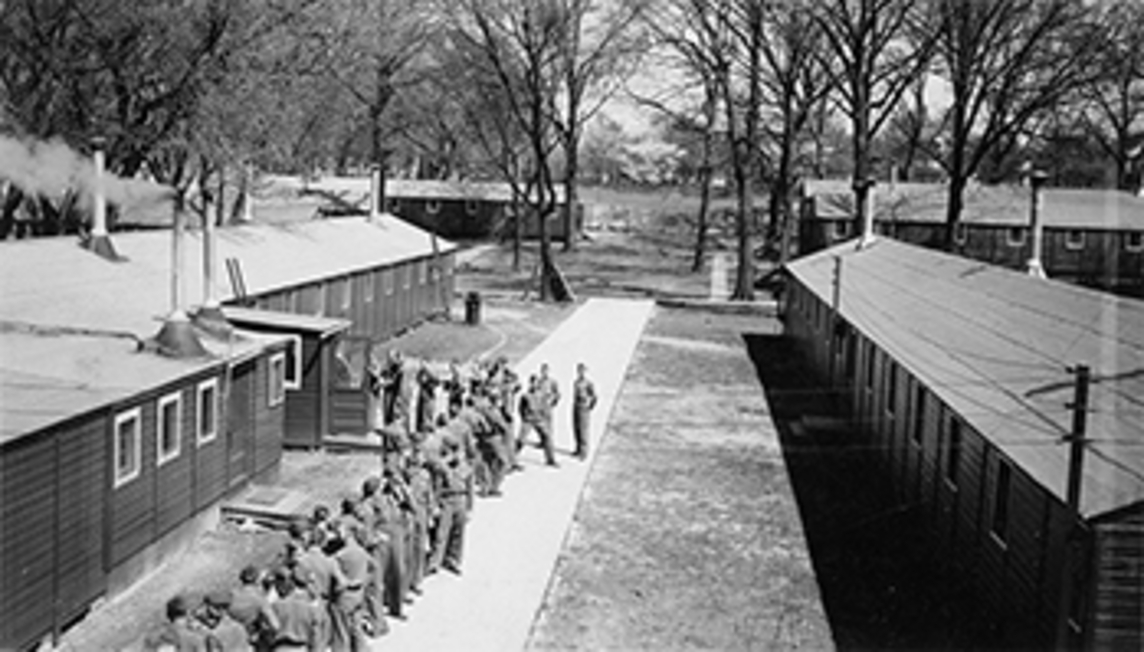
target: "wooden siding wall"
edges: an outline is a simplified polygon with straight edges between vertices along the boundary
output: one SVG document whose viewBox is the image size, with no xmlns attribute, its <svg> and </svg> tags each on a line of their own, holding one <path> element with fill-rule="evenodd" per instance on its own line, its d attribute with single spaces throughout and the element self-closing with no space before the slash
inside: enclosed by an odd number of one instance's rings
<svg viewBox="0 0 1144 652">
<path fill-rule="evenodd" d="M 423 229 L 435 232 L 441 237 L 458 240 L 479 240 L 506 239 L 511 237 L 513 226 L 510 219 L 511 209 L 509 202 L 482 200 L 475 200 L 475 211 L 470 212 L 467 201 L 452 199 L 398 198 L 390 197 L 387 201 L 390 211 Z M 549 235 L 555 241 L 565 241 L 568 235 L 564 226 L 562 207 L 558 207 L 556 212 L 549 222 Z M 523 236 L 530 239 L 539 237 L 539 225 L 534 213 L 530 210 L 524 223 Z M 582 229 L 583 217 L 583 207 L 578 205 L 574 219 L 573 232 L 577 233 Z M 438 204 L 439 210 L 433 214 L 427 210 L 430 200 Z"/>
<path fill-rule="evenodd" d="M 107 590 L 107 579 L 114 569 L 221 497 L 227 489 L 227 429 L 224 375 L 199 376 L 154 390 L 109 409 L 17 440 L 0 449 L 0 615 L 0 649 L 22 648 L 65 626 Z M 254 456 L 244 456 L 256 467 L 244 473 L 245 478 L 256 469 L 264 472 L 280 459 L 282 408 L 266 408 L 268 358 L 260 357 L 253 377 L 263 382 L 250 385 L 255 397 L 262 399 L 261 410 L 252 400 L 253 432 L 257 433 Z M 113 484 L 114 418 L 138 407 L 140 419 L 140 474 L 116 489 Z M 159 400 L 175 393 L 181 397 L 181 427 L 179 455 L 157 466 L 156 418 Z M 217 379 L 216 404 L 217 434 L 213 440 L 197 443 L 198 389 L 202 381 Z"/>
<path fill-rule="evenodd" d="M 1093 649 L 1125 650 L 1144 650 L 1144 560 L 1144 514 L 1138 512 L 1095 527 L 1094 573 L 1097 577 L 1093 605 L 1096 616 L 1091 636 Z"/>
<path fill-rule="evenodd" d="M 1064 280 L 1103 287 L 1128 286 L 1144 284 L 1144 251 L 1130 251 L 1127 247 L 1128 231 L 1103 229 L 1083 229 L 1084 243 L 1080 249 L 1070 248 L 1066 242 L 1070 229 L 1047 227 L 1043 235 L 1043 264 L 1049 276 Z M 1022 245 L 1009 244 L 1009 226 L 966 224 L 964 242 L 955 244 L 954 252 L 965 257 L 1015 269 L 1024 269 L 1032 251 L 1031 233 L 1021 225 L 1023 236 Z M 876 232 L 916 245 L 941 249 L 945 225 L 921 222 L 879 220 L 876 224 Z M 856 236 L 851 226 L 842 237 L 835 232 L 835 224 L 844 220 L 814 218 L 812 214 L 801 219 L 798 229 L 800 255 L 808 254 Z"/>
<path fill-rule="evenodd" d="M 451 302 L 454 290 L 454 253 L 441 254 L 441 267 L 445 270 L 439 289 L 433 282 L 435 265 L 432 256 L 411 259 L 398 264 L 330 278 L 324 281 L 270 292 L 254 297 L 255 306 L 265 309 L 346 319 L 351 321 L 350 335 L 381 339 L 390 337 L 416 324 L 430 315 L 446 310 Z M 343 289 L 347 283 L 351 286 L 349 307 L 343 303 Z M 365 277 L 372 277 L 372 294 L 367 296 L 370 284 Z"/>
<path fill-rule="evenodd" d="M 263 475 L 277 466 L 282 454 L 285 407 L 285 400 L 273 406 L 269 405 L 269 385 L 270 365 L 268 356 L 263 356 L 257 359 L 257 371 L 255 375 L 254 410 L 254 438 L 252 468 L 255 477 Z"/>
<path fill-rule="evenodd" d="M 1023 646 L 1051 646 L 1056 633 L 1062 579 L 1060 575 L 1068 536 L 1079 524 L 1059 499 L 1042 487 L 976 431 L 928 387 L 861 333 L 852 330 L 836 361 L 834 381 L 853 405 L 853 416 L 882 455 L 881 469 L 891 474 L 900 501 L 919 510 L 929 518 L 932 540 L 918 545 L 935 545 L 935 558 L 946 560 L 957 577 L 969 577 L 996 618 L 993 624 L 1011 644 Z M 785 330 L 822 378 L 828 377 L 828 304 L 793 280 L 784 315 Z M 1002 540 L 991 532 L 998 470 L 1003 463 L 1010 467 L 1010 488 L 1007 501 L 1008 524 Z M 960 459 L 952 479 L 946 478 L 952 420 L 961 422 Z M 856 346 L 854 378 L 844 378 L 845 346 Z M 924 404 L 919 443 L 913 438 L 920 404 Z M 895 401 L 891 411 L 889 379 L 896 379 Z M 866 384 L 872 363 L 873 385 Z M 1124 549 L 1110 539 L 1110 548 Z M 919 387 L 926 398 L 917 400 Z"/>
<path fill-rule="evenodd" d="M 324 343 L 315 336 L 309 335 L 302 338 L 302 356 L 298 363 L 301 376 L 301 388 L 287 391 L 287 398 L 285 406 L 285 423 L 284 444 L 290 446 L 313 447 L 319 445 L 325 426 L 322 419 L 323 403 L 323 392 L 329 392 L 325 385 L 325 377 L 322 362 Z"/>
</svg>

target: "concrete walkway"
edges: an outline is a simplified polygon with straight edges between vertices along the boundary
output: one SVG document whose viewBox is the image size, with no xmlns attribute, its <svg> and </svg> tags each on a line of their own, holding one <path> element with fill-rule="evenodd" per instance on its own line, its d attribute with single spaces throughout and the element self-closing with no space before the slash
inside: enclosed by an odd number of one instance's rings
<svg viewBox="0 0 1144 652">
<path fill-rule="evenodd" d="M 462 577 L 443 571 L 426 579 L 423 594 L 408 610 L 408 621 L 390 621 L 391 633 L 376 642 L 375 650 L 472 651 L 510 651 L 523 649 L 551 577 L 593 457 L 583 462 L 569 456 L 572 448 L 570 393 L 577 362 L 585 362 L 600 398 L 591 423 L 591 456 L 595 455 L 628 366 L 653 307 L 652 301 L 590 299 L 515 368 L 525 382 L 546 361 L 552 376 L 559 382 L 562 398 L 556 409 L 555 442 L 560 469 L 544 467 L 541 451 L 528 446 L 521 457 L 527 471 L 508 476 L 502 498 L 478 499 L 467 528 Z"/>
</svg>

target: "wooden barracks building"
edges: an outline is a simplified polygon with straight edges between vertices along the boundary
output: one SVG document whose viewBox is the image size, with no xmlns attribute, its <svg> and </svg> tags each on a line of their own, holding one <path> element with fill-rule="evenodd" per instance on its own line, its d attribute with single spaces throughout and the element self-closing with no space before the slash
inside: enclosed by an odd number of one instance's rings
<svg viewBox="0 0 1144 652">
<path fill-rule="evenodd" d="M 1144 197 L 1117 190 L 1043 188 L 1040 216 L 1044 231 L 1042 260 L 1048 277 L 1144 299 Z M 980 261 L 1022 270 L 1031 254 L 1030 187 L 970 185 L 966 190 L 962 218 L 954 233 L 955 253 Z M 942 248 L 948 187 L 940 184 L 912 183 L 880 183 L 873 188 L 876 232 L 922 246 Z M 849 181 L 827 180 L 807 180 L 804 184 L 799 218 L 798 243 L 800 254 L 810 253 L 854 237 L 853 196 Z"/>
<path fill-rule="evenodd" d="M 511 184 L 500 182 L 454 181 L 439 180 L 385 179 L 385 210 L 444 238 L 473 241 L 507 239 L 512 237 L 512 221 L 513 193 Z M 364 177 L 332 177 L 310 184 L 312 188 L 340 196 L 344 203 L 362 206 L 369 200 L 370 180 Z M 562 216 L 564 189 L 558 185 L 555 189 L 557 196 L 557 210 L 549 220 L 549 234 L 553 241 L 563 241 L 570 235 L 565 231 Z M 523 237 L 531 239 L 539 237 L 539 224 L 535 215 L 530 214 L 523 224 Z M 572 232 L 573 238 L 583 230 L 583 208 L 578 205 L 575 210 Z"/>
<path fill-rule="evenodd" d="M 198 302 L 207 285 L 198 271 L 172 277 L 172 230 L 112 234 L 116 262 L 77 246 L 73 238 L 34 239 L 0 243 L 0 561 L 0 649 L 24 649 L 58 633 L 84 614 L 95 600 L 118 593 L 216 521 L 218 502 L 255 482 L 275 479 L 283 445 L 316 446 L 324 433 L 367 428 L 365 389 L 361 381 L 372 344 L 448 307 L 453 291 L 453 246 L 391 215 L 221 228 L 214 239 L 219 272 L 211 286 L 227 320 L 191 329 L 200 348 L 178 356 L 155 337 L 174 307 Z M 201 230 L 184 237 L 185 270 L 200 270 Z"/>
<path fill-rule="evenodd" d="M 797 260 L 787 267 L 789 286 L 782 305 L 785 330 L 818 372 L 845 399 L 862 431 L 852 434 L 875 450 L 882 468 L 893 480 L 902 503 L 922 511 L 932 525 L 930 545 L 958 576 L 969 578 L 1008 643 L 1022 649 L 1144 649 L 1144 373 L 1144 302 L 1127 299 L 880 237 L 860 248 L 853 239 Z M 1090 367 L 1085 411 L 1075 409 L 1078 364 Z M 1083 432 L 1083 446 L 1070 447 L 1070 436 Z"/>
</svg>

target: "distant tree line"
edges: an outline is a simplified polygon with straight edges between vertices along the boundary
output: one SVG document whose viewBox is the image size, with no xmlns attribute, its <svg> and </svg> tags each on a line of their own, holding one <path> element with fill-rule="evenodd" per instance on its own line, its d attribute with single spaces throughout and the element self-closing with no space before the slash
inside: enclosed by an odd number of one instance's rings
<svg viewBox="0 0 1144 652">
<path fill-rule="evenodd" d="M 668 137 L 686 152 L 686 175 L 702 189 L 693 263 L 698 271 L 704 260 L 711 181 L 729 179 L 737 199 L 738 265 L 735 298 L 753 297 L 754 194 L 766 192 L 768 208 L 763 235 L 774 240 L 789 236 L 794 196 L 800 178 L 842 174 L 852 177 L 859 220 L 872 182 L 889 177 L 944 180 L 949 192 L 947 224 L 951 238 L 967 183 L 1015 180 L 1032 164 L 1047 169 L 1058 184 L 1095 184 L 1102 173 L 1084 161 L 1107 161 L 1117 188 L 1139 186 L 1144 120 L 1144 4 L 1134 0 L 472 0 L 178 0 L 129 4 L 114 0 L 0 0 L 0 137 L 29 142 L 60 142 L 85 153 L 96 136 L 106 140 L 109 169 L 123 176 L 145 175 L 190 197 L 193 210 L 222 224 L 237 215 L 258 171 L 306 174 L 380 166 L 388 174 L 426 178 L 496 179 L 511 182 L 520 210 L 569 221 L 585 165 L 597 165 L 605 148 L 584 133 L 602 104 L 639 71 L 659 70 L 665 93 L 639 97 L 662 112 Z M 83 229 L 85 205 L 72 194 L 33 193 L 4 181 L 0 166 L 0 238 L 9 237 L 17 214 L 36 221 L 42 234 Z M 949 107 L 929 107 L 925 90 L 932 79 L 948 90 Z M 546 228 L 539 244 L 543 271 L 553 257 Z M 558 187 L 569 199 L 559 216 Z"/>
<path fill-rule="evenodd" d="M 716 169 L 734 181 L 740 201 L 740 259 L 735 296 L 749 299 L 754 278 L 746 232 L 752 187 L 769 190 L 768 236 L 789 237 L 793 193 L 800 178 L 845 175 L 852 178 L 857 221 L 866 213 L 871 184 L 887 178 L 941 180 L 948 186 L 947 240 L 951 243 L 967 184 L 974 179 L 987 183 L 1016 180 L 1032 166 L 1046 169 L 1058 185 L 1091 185 L 1101 181 L 1101 163 L 1112 169 L 1111 185 L 1128 191 L 1139 187 L 1144 131 L 1144 3 L 1128 0 L 663 0 L 645 15 L 658 45 L 655 53 L 682 74 L 680 86 L 640 100 L 663 111 L 670 136 L 688 151 L 689 171 L 701 186 L 703 200 Z M 936 81 L 948 94 L 948 105 L 937 110 L 927 105 L 926 85 Z M 694 265 L 702 263 L 707 203 L 699 211 Z"/>
</svg>

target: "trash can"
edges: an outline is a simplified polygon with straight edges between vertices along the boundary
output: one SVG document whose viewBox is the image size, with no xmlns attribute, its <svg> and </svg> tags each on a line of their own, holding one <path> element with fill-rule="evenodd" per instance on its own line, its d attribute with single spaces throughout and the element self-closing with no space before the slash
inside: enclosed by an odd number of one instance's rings
<svg viewBox="0 0 1144 652">
<path fill-rule="evenodd" d="M 472 291 L 466 294 L 465 303 L 465 322 L 469 325 L 479 325 L 481 314 L 481 298 L 478 292 Z"/>
</svg>

